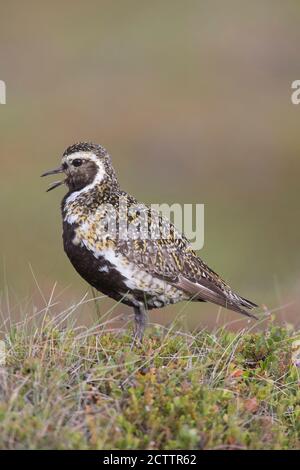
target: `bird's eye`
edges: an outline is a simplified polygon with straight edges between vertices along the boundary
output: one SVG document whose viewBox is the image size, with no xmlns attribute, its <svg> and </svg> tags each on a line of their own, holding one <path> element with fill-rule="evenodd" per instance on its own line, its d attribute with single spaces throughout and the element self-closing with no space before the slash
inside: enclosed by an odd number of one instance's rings
<svg viewBox="0 0 300 470">
<path fill-rule="evenodd" d="M 81 166 L 83 162 L 82 159 L 74 159 L 72 163 L 73 165 L 73 166 L 77 167 Z"/>
</svg>

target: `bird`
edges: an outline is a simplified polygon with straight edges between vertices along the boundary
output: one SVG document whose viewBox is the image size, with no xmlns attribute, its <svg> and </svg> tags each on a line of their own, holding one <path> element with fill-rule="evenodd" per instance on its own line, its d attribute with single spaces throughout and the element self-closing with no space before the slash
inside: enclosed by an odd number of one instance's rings
<svg viewBox="0 0 300 470">
<path fill-rule="evenodd" d="M 192 248 L 190 241 L 168 219 L 148 205 L 140 202 L 121 188 L 109 154 L 102 145 L 89 142 L 79 142 L 68 147 L 63 154 L 59 168 L 42 173 L 42 177 L 57 174 L 63 174 L 64 178 L 51 184 L 46 191 L 50 191 L 65 183 L 68 190 L 61 202 L 64 250 L 74 268 L 84 280 L 94 288 L 113 299 L 133 308 L 135 321 L 134 336 L 135 341 L 142 342 L 149 311 L 182 301 L 210 302 L 255 319 L 258 319 L 252 312 L 258 305 L 234 292 L 228 284 L 200 258 Z"/>
</svg>

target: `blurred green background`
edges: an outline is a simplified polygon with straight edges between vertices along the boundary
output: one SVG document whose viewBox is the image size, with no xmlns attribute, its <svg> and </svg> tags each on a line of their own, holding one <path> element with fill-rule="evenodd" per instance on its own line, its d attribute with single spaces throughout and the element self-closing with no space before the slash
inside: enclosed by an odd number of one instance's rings
<svg viewBox="0 0 300 470">
<path fill-rule="evenodd" d="M 141 200 L 150 203 L 166 202 L 205 203 L 205 245 L 200 255 L 242 295 L 276 310 L 277 320 L 299 324 L 300 287 L 299 244 L 300 213 L 299 206 L 300 137 L 299 133 L 300 107 L 291 103 L 291 82 L 300 78 L 300 5 L 298 1 L 177 1 L 63 1 L 29 2 L 2 2 L 0 22 L 0 78 L 7 84 L 7 105 L 0 105 L 1 270 L 2 316 L 24 314 L 28 305 L 42 306 L 44 301 L 33 278 L 30 265 L 47 300 L 56 281 L 59 309 L 81 297 L 87 289 L 63 253 L 61 238 L 60 202 L 65 189 L 46 194 L 47 181 L 38 178 L 42 172 L 57 165 L 64 149 L 75 141 L 86 140 L 103 144 L 110 152 L 122 186 Z M 218 307 L 199 304 L 186 305 L 191 318 L 202 326 L 216 322 Z M 164 323 L 172 319 L 183 307 L 177 305 L 151 313 L 152 320 Z M 238 315 L 223 311 L 222 321 L 236 320 Z M 92 312 L 80 312 L 78 321 L 84 323 Z M 112 302 L 106 299 L 99 307 L 105 311 Z M 115 310 L 126 313 L 131 310 L 122 306 Z"/>
</svg>

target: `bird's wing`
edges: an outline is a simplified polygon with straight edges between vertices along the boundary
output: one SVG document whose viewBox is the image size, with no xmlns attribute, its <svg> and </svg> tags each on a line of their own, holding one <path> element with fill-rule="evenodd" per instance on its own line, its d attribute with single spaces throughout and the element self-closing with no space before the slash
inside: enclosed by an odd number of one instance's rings
<svg viewBox="0 0 300 470">
<path fill-rule="evenodd" d="M 198 259 L 189 242 L 175 227 L 169 220 L 154 210 L 145 205 L 139 205 L 139 212 L 138 216 L 128 215 L 128 222 L 131 228 L 126 239 L 119 238 L 117 244 L 117 249 L 131 262 L 137 265 L 150 274 L 157 276 L 171 282 L 176 282 L 179 278 L 179 274 L 184 273 L 189 274 L 197 266 L 188 265 L 193 259 Z M 143 221 L 147 222 L 146 230 L 143 233 Z"/>
<path fill-rule="evenodd" d="M 162 236 L 156 239 L 151 238 L 151 233 L 148 233 L 148 237 L 133 239 L 129 237 L 125 240 L 118 240 L 117 249 L 127 258 L 129 262 L 132 262 L 148 273 L 165 280 L 188 294 L 191 300 L 208 301 L 245 314 L 249 316 L 254 316 L 243 309 L 253 309 L 256 305 L 234 293 L 228 285 L 220 278 L 218 274 L 208 267 L 196 254 L 193 250 L 189 241 L 176 228 L 170 221 L 149 207 L 144 205 L 140 205 L 139 215 L 136 219 L 136 227 L 140 229 L 139 224 L 141 220 L 148 220 L 148 228 L 154 218 L 156 225 L 158 224 L 158 231 Z M 129 216 L 129 222 L 133 222 Z"/>
</svg>

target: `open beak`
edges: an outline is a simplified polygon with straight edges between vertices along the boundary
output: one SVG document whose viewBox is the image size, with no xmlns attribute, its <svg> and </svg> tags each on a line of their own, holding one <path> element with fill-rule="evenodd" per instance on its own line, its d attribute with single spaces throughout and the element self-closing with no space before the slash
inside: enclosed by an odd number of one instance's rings
<svg viewBox="0 0 300 470">
<path fill-rule="evenodd" d="M 57 168 L 52 170 L 47 171 L 40 176 L 42 177 L 47 176 L 55 174 L 63 173 L 64 171 L 62 167 L 63 166 L 61 166 Z M 48 192 L 53 189 L 54 189 L 59 186 L 63 184 L 64 184 L 65 180 L 60 180 L 62 181 L 57 181 L 51 184 L 47 190 L 47 192 Z"/>
<path fill-rule="evenodd" d="M 52 170 L 47 171 L 40 176 L 42 177 L 55 174 L 62 173 L 63 173 L 63 169 L 61 165 L 60 167 L 57 168 Z"/>
</svg>

